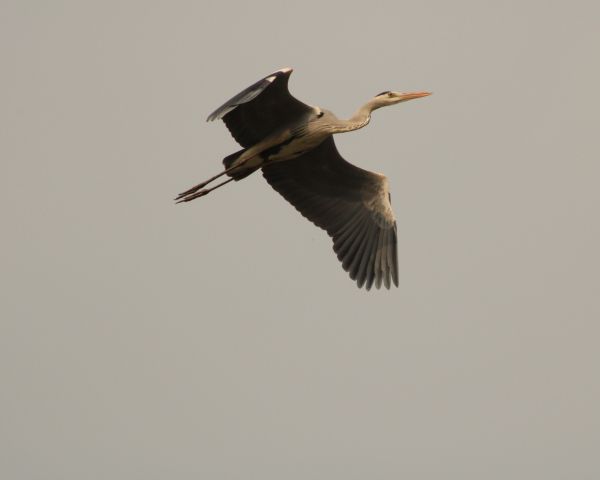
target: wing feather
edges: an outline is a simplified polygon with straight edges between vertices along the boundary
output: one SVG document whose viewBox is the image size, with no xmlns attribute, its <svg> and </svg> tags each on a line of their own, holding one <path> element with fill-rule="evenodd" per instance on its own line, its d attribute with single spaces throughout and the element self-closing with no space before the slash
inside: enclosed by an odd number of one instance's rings
<svg viewBox="0 0 600 480">
<path fill-rule="evenodd" d="M 208 116 L 207 121 L 222 119 L 236 141 L 242 146 L 247 148 L 258 143 L 270 134 L 284 126 L 292 123 L 302 116 L 312 112 L 312 108 L 292 96 L 288 89 L 288 81 L 292 71 L 292 68 L 284 68 L 265 77 L 244 90 L 233 97 Z"/>
<path fill-rule="evenodd" d="M 378 289 L 383 284 L 390 289 L 392 281 L 397 287 L 398 279 L 396 222 L 391 207 L 386 178 L 382 175 L 367 171 L 353 165 L 343 159 L 337 150 L 331 135 L 321 145 L 299 157 L 291 160 L 275 163 L 263 167 L 263 175 L 270 185 L 298 210 L 302 215 L 327 232 L 332 237 L 334 250 L 343 267 L 358 286 L 370 289 L 374 284 Z"/>
<path fill-rule="evenodd" d="M 375 260 L 374 264 L 375 274 L 375 283 L 377 290 L 381 287 L 383 276 L 383 272 L 381 260 L 383 251 L 383 247 L 384 237 L 385 232 L 380 230 L 379 234 L 377 247 Z"/>
<path fill-rule="evenodd" d="M 369 256 L 366 263 L 367 264 L 366 273 L 366 280 L 365 287 L 368 291 L 371 288 L 375 279 L 375 271 L 374 267 L 375 259 L 380 232 L 375 230 L 373 237 L 373 241 Z"/>
<path fill-rule="evenodd" d="M 384 251 L 382 255 L 382 262 L 383 278 L 386 289 L 390 287 L 390 277 L 391 273 L 390 271 L 391 267 L 390 262 L 390 245 L 391 229 L 385 232 L 384 241 Z"/>
<path fill-rule="evenodd" d="M 368 278 L 368 270 L 369 260 L 372 258 L 373 244 L 375 242 L 377 233 L 377 229 L 372 225 L 370 229 L 368 237 L 365 243 L 364 253 L 361 257 L 360 263 L 358 266 L 356 273 L 357 277 L 357 282 L 360 289 L 367 282 Z M 367 289 L 371 288 L 367 286 Z"/>
<path fill-rule="evenodd" d="M 349 246 L 342 258 L 342 265 L 345 271 L 350 271 L 350 267 L 353 261 L 358 255 L 363 242 L 363 240 L 370 225 L 369 219 L 363 219 L 360 223 L 360 225 L 354 230 L 349 238 Z M 349 272 L 351 276 L 352 278 L 351 272 Z"/>
<path fill-rule="evenodd" d="M 359 283 L 360 287 L 360 279 L 357 278 L 360 265 L 368 256 L 366 249 L 369 243 L 369 239 L 371 236 L 371 231 L 373 227 L 373 223 L 369 223 L 366 227 L 361 239 L 360 243 L 349 266 L 347 270 L 351 278 Z"/>
</svg>

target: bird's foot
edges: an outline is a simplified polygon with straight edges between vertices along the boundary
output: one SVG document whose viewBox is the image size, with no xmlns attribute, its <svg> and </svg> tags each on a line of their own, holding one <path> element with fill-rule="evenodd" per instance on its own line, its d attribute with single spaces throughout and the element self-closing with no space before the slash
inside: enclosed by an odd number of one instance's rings
<svg viewBox="0 0 600 480">
<path fill-rule="evenodd" d="M 180 203 L 187 202 L 192 200 L 206 195 L 212 191 L 234 180 L 234 178 L 231 178 L 222 182 L 211 188 L 204 189 L 197 191 L 199 187 L 197 186 L 189 190 L 178 195 L 175 200 L 175 203 Z"/>
<path fill-rule="evenodd" d="M 175 200 L 176 200 L 176 204 L 190 201 L 197 198 L 204 196 L 212 191 L 212 189 L 204 189 L 194 193 L 194 190 L 188 193 L 185 192 L 179 195 Z"/>
<path fill-rule="evenodd" d="M 175 200 L 179 200 L 186 196 L 194 193 L 206 186 L 209 182 L 210 181 L 205 181 L 181 193 L 177 196 Z"/>
</svg>

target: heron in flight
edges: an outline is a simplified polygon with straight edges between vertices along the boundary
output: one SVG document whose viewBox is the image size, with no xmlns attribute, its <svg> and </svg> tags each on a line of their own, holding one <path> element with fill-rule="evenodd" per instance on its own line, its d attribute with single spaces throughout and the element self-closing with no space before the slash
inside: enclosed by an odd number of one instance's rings
<svg viewBox="0 0 600 480">
<path fill-rule="evenodd" d="M 293 69 L 283 68 L 265 77 L 233 97 L 209 116 L 207 121 L 222 119 L 234 138 L 244 149 L 223 158 L 224 171 L 178 195 L 176 203 L 192 201 L 234 180 L 239 181 L 261 168 L 265 180 L 305 217 L 327 232 L 333 241 L 333 248 L 343 267 L 361 289 L 364 285 L 368 291 L 374 285 L 379 289 L 383 283 L 388 290 L 392 282 L 398 287 L 397 228 L 391 204 L 387 178 L 383 175 L 362 169 L 344 160 L 336 148 L 333 138 L 334 134 L 360 129 L 369 123 L 372 112 L 379 108 L 430 95 L 429 92 L 402 93 L 391 91 L 382 92 L 367 102 L 348 120 L 339 119 L 330 111 L 303 103 L 289 93 L 288 81 Z M 209 188 L 204 187 L 224 175 L 231 177 Z"/>
</svg>

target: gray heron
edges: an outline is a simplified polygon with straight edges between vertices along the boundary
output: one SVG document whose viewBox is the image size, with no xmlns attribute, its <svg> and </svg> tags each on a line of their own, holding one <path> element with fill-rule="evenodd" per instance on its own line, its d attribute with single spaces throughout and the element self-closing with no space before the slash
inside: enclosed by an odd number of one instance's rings
<svg viewBox="0 0 600 480">
<path fill-rule="evenodd" d="M 429 92 L 402 93 L 391 91 L 382 92 L 367 102 L 348 120 L 339 119 L 331 111 L 303 103 L 291 95 L 288 89 L 288 81 L 293 69 L 283 68 L 263 78 L 235 96 L 209 115 L 207 121 L 222 119 L 234 138 L 244 149 L 223 158 L 224 170 L 218 174 L 178 195 L 175 202 L 187 202 L 205 195 L 229 182 L 241 180 L 259 169 L 268 183 L 305 217 L 327 232 L 333 241 L 333 248 L 343 267 L 361 289 L 364 285 L 368 291 L 374 285 L 379 289 L 382 284 L 389 289 L 392 282 L 398 287 L 397 232 L 396 221 L 392 210 L 387 178 L 383 175 L 362 169 L 344 160 L 336 148 L 333 138 L 334 134 L 360 129 L 369 123 L 372 112 L 379 108 L 430 95 Z M 210 188 L 203 188 L 223 175 L 228 175 L 228 179 Z"/>
</svg>

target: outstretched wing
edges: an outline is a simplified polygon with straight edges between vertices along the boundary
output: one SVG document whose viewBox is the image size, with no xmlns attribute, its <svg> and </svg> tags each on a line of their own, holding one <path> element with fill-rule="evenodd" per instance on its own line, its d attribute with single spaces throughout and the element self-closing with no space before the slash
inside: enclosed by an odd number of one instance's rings
<svg viewBox="0 0 600 480">
<path fill-rule="evenodd" d="M 396 223 L 391 206 L 387 180 L 385 176 L 364 170 L 344 160 L 337 150 L 332 135 L 313 150 L 295 159 L 263 166 L 263 175 L 270 185 L 298 210 L 304 216 L 318 226 L 326 230 L 333 240 L 333 248 L 343 267 L 357 283 L 360 289 L 364 284 L 368 291 L 374 283 L 380 289 L 382 282 L 389 289 L 392 281 L 398 287 L 397 232 Z"/>
<path fill-rule="evenodd" d="M 260 80 L 235 96 L 216 110 L 208 117 L 207 122 L 222 118 L 236 141 L 242 146 L 246 148 L 256 144 L 278 129 L 297 120 L 301 116 L 313 110 L 311 107 L 293 97 L 288 90 L 288 81 L 292 71 L 292 68 L 284 68 L 273 73 Z"/>
</svg>

